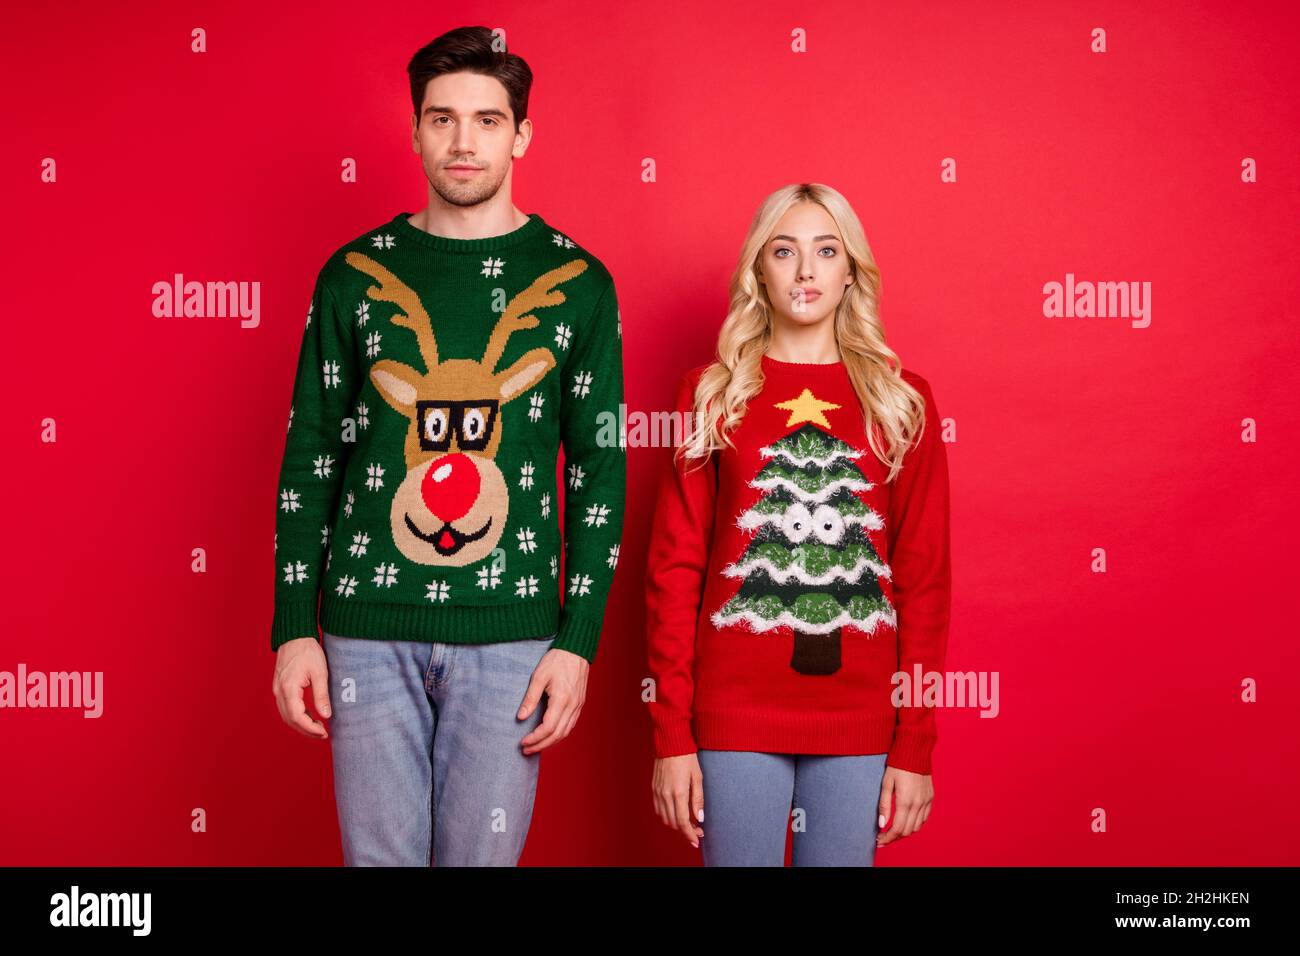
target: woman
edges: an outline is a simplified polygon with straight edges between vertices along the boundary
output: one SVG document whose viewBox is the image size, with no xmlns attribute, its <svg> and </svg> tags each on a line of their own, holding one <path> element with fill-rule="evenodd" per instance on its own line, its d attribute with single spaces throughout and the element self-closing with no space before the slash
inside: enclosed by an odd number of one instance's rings
<svg viewBox="0 0 1300 956">
<path fill-rule="evenodd" d="M 659 818 L 703 851 L 704 865 L 783 865 L 787 822 L 793 831 L 793 865 L 872 865 L 875 848 L 915 832 L 928 817 L 933 799 L 930 758 L 936 739 L 934 712 L 907 683 L 943 669 L 950 601 L 947 463 L 930 383 L 902 365 L 885 340 L 877 308 L 881 280 L 860 224 L 844 197 L 824 184 L 795 184 L 772 193 L 759 208 L 743 245 L 713 363 L 690 370 L 678 385 L 676 411 L 694 426 L 671 459 L 656 504 L 647 569 L 648 656 L 655 689 L 650 703 L 656 756 L 652 789 Z M 894 675 L 903 674 L 897 702 Z"/>
</svg>

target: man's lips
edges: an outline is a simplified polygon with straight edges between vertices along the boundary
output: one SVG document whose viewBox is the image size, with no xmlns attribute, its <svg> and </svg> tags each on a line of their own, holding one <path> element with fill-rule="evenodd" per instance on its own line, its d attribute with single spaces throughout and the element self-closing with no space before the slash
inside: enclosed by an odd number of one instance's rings
<svg viewBox="0 0 1300 956">
<path fill-rule="evenodd" d="M 462 165 L 453 166 L 447 167 L 448 172 L 453 176 L 464 177 L 472 176 L 478 172 L 482 171 L 482 168 Z"/>
</svg>

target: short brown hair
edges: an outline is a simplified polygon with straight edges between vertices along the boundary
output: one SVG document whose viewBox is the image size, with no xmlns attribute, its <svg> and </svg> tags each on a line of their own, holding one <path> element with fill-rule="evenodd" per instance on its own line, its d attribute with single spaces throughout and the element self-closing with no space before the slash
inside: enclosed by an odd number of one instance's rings
<svg viewBox="0 0 1300 956">
<path fill-rule="evenodd" d="M 486 26 L 468 26 L 454 29 L 438 37 L 415 53 L 407 65 L 414 115 L 418 126 L 427 82 L 440 75 L 458 72 L 472 72 L 497 78 L 506 89 L 516 128 L 526 117 L 533 74 L 526 62 L 518 55 L 493 48 L 498 36 Z"/>
</svg>

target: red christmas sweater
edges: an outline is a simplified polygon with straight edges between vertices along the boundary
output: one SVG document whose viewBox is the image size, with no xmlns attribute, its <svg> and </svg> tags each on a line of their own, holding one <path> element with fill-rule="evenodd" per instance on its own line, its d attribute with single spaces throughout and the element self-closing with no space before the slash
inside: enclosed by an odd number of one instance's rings
<svg viewBox="0 0 1300 956">
<path fill-rule="evenodd" d="M 946 454 L 929 382 L 904 368 L 901 376 L 926 398 L 923 438 L 909 449 L 894 484 L 866 441 L 860 407 L 844 364 L 785 363 L 763 356 L 764 385 L 731 437 L 735 445 L 707 458 L 668 464 L 658 489 L 647 567 L 648 658 L 656 696 L 649 705 L 656 756 L 667 757 L 705 749 L 827 754 L 887 754 L 888 766 L 928 775 L 937 734 L 934 707 L 893 704 L 894 675 L 901 670 L 912 680 L 944 669 L 950 606 L 949 490 Z M 679 385 L 674 409 L 689 422 L 701 366 L 686 373 Z"/>
</svg>

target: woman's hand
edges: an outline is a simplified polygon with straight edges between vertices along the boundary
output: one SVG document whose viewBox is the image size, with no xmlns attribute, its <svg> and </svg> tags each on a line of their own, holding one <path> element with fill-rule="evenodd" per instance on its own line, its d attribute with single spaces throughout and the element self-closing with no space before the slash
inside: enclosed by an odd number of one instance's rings
<svg viewBox="0 0 1300 956">
<path fill-rule="evenodd" d="M 696 753 L 655 759 L 652 788 L 656 812 L 664 824 L 679 831 L 694 847 L 699 848 L 698 840 L 704 836 L 703 831 L 698 825 L 703 819 L 703 791 L 702 774 Z"/>
<path fill-rule="evenodd" d="M 934 795 L 931 775 L 923 775 L 887 766 L 884 774 L 879 804 L 879 827 L 883 832 L 890 815 L 891 796 L 894 803 L 893 822 L 888 831 L 878 834 L 876 847 L 883 846 L 901 837 L 906 837 L 919 829 L 929 815 Z"/>
</svg>

